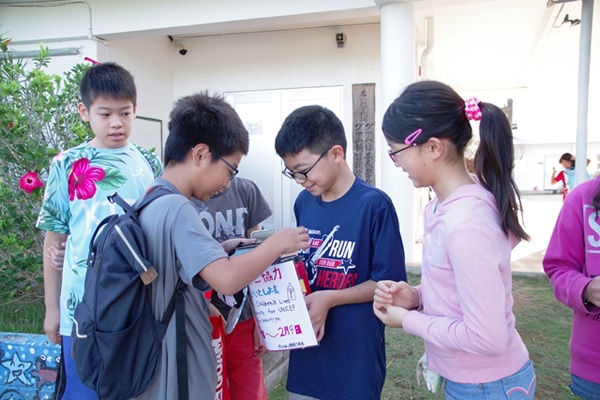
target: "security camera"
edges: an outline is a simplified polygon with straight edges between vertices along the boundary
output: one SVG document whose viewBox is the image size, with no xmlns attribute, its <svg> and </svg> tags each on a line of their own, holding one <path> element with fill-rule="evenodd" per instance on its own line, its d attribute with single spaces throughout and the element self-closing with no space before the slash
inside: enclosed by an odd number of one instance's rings
<svg viewBox="0 0 600 400">
<path fill-rule="evenodd" d="M 177 49 L 180 55 L 185 56 L 188 52 L 188 51 L 181 42 L 180 42 L 176 40 L 170 35 L 168 35 L 168 37 L 171 43 L 173 43 Z"/>
<path fill-rule="evenodd" d="M 188 51 L 181 42 L 176 42 L 175 44 L 178 51 L 180 55 L 184 56 L 186 55 Z"/>
<path fill-rule="evenodd" d="M 343 48 L 345 44 L 346 40 L 346 35 L 343 33 L 337 33 L 336 36 L 337 47 L 339 48 Z"/>
</svg>

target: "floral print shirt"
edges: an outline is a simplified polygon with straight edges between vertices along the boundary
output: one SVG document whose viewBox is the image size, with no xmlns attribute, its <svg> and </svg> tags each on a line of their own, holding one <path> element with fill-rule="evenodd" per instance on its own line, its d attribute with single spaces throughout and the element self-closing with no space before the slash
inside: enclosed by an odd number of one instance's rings
<svg viewBox="0 0 600 400">
<path fill-rule="evenodd" d="M 51 163 L 43 201 L 36 225 L 39 229 L 68 235 L 63 268 L 60 306 L 61 310 L 60 333 L 64 335 L 71 335 L 73 311 L 83 297 L 87 259 L 91 237 L 99 223 L 107 216 L 122 211 L 118 205 L 109 203 L 106 197 L 116 192 L 127 201 L 132 204 L 142 195 L 153 179 L 162 173 L 162 165 L 159 159 L 150 151 L 133 144 L 117 149 L 100 149 L 91 147 L 85 143 L 57 155 Z"/>
</svg>

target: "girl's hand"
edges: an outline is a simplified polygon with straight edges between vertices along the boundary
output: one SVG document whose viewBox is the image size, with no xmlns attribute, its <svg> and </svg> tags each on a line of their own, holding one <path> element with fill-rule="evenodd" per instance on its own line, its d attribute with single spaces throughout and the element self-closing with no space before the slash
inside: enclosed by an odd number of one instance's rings
<svg viewBox="0 0 600 400">
<path fill-rule="evenodd" d="M 408 309 L 415 309 L 419 307 L 419 295 L 416 289 L 412 287 L 407 283 L 403 281 L 398 282 L 386 280 L 377 282 L 377 286 L 374 295 L 374 302 L 382 304 L 397 306 Z"/>
<path fill-rule="evenodd" d="M 403 328 L 403 320 L 409 311 L 402 307 L 396 306 L 389 304 L 385 304 L 379 303 L 375 301 L 373 304 L 374 313 L 384 324 L 390 327 L 397 328 Z"/>
<path fill-rule="evenodd" d="M 600 307 L 600 276 L 596 276 L 586 287 L 583 293 L 584 297 L 590 302 L 594 304 L 596 307 Z"/>
</svg>

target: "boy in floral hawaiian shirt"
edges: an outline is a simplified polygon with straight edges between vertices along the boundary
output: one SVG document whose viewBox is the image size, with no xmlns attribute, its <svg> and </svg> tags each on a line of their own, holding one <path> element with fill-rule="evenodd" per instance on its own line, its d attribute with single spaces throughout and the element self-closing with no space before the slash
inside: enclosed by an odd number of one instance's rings
<svg viewBox="0 0 600 400">
<path fill-rule="evenodd" d="M 62 360 L 64 364 L 66 385 L 63 399 L 96 399 L 95 393 L 80 382 L 71 354 L 71 335 L 73 311 L 83 297 L 87 258 L 91 237 L 96 227 L 105 217 L 118 211 L 106 198 L 115 192 L 131 203 L 139 198 L 153 179 L 162 173 L 162 164 L 154 154 L 129 142 L 137 104 L 136 89 L 133 76 L 121 66 L 113 63 L 92 65 L 85 74 L 80 84 L 81 103 L 77 107 L 83 121 L 88 122 L 95 136 L 92 140 L 58 154 L 51 163 L 42 206 L 38 217 L 37 228 L 45 230 L 44 253 L 48 254 L 51 249 L 60 249 L 65 242 L 64 264 L 62 272 L 52 266 L 52 260 L 45 256 L 43 261 L 46 311 L 44 326 L 45 333 L 52 342 L 63 345 Z"/>
</svg>

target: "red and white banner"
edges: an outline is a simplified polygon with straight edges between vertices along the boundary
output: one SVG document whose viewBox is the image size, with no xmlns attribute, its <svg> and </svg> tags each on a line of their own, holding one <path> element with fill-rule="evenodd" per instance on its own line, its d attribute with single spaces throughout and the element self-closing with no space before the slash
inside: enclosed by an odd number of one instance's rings
<svg viewBox="0 0 600 400">
<path fill-rule="evenodd" d="M 230 400 L 226 370 L 225 365 L 226 361 L 225 352 L 226 351 L 225 344 L 225 333 L 223 320 L 222 316 L 210 316 L 210 320 L 213 327 L 212 336 L 212 344 L 215 354 L 217 362 L 217 383 L 215 395 L 215 400 Z"/>
</svg>

